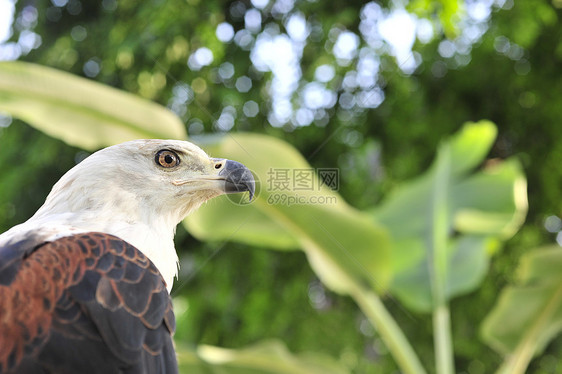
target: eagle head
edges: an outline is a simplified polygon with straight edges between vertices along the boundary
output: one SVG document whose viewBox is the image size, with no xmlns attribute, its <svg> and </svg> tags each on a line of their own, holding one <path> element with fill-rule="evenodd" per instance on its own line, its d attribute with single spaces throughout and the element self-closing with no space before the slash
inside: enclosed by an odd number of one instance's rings
<svg viewBox="0 0 562 374">
<path fill-rule="evenodd" d="M 176 225 L 205 201 L 222 194 L 248 191 L 251 201 L 256 187 L 252 173 L 241 163 L 227 159 L 210 157 L 201 149 L 188 141 L 168 140 L 135 140 L 106 148 L 92 154 L 66 173 L 54 186 L 44 204 L 26 224 L 40 227 L 49 232 L 57 232 L 54 236 L 59 237 L 78 231 L 98 231 L 118 236 L 138 248 L 154 262 L 169 285 L 177 271 L 177 257 L 173 242 Z"/>
</svg>

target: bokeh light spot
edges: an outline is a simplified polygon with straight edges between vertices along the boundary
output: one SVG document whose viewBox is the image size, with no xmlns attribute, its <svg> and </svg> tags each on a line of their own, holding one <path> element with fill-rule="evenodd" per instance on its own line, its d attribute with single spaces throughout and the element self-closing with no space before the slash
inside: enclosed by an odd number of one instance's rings
<svg viewBox="0 0 562 374">
<path fill-rule="evenodd" d="M 216 29 L 216 35 L 219 40 L 226 43 L 227 42 L 231 41 L 234 36 L 234 31 L 233 26 L 226 22 L 223 22 L 218 25 Z"/>
<path fill-rule="evenodd" d="M 218 70 L 219 77 L 223 80 L 227 80 L 233 77 L 233 76 L 235 72 L 234 66 L 230 63 L 228 62 L 224 62 L 226 63 L 221 64 Z"/>
<path fill-rule="evenodd" d="M 87 35 L 87 31 L 83 26 L 79 25 L 74 27 L 71 30 L 71 36 L 73 40 L 80 42 L 86 39 Z"/>
<path fill-rule="evenodd" d="M 254 33 L 258 33 L 261 29 L 261 25 L 262 21 L 261 13 L 259 10 L 255 9 L 249 9 L 245 14 L 244 18 L 245 26 L 246 29 Z"/>
<path fill-rule="evenodd" d="M 562 230 L 562 220 L 558 217 L 554 215 L 550 216 L 545 219 L 544 226 L 547 231 L 551 233 L 556 233 Z"/>
<path fill-rule="evenodd" d="M 263 9 L 264 8 L 269 4 L 269 0 L 251 0 L 252 5 L 255 7 L 259 9 Z"/>
<path fill-rule="evenodd" d="M 207 83 L 203 78 L 199 77 L 196 77 L 192 82 L 191 86 L 192 88 L 195 93 L 200 94 L 204 93 L 207 89 Z"/>
<path fill-rule="evenodd" d="M 291 39 L 297 42 L 303 42 L 308 37 L 309 33 L 309 28 L 308 30 L 306 19 L 302 13 L 296 13 L 291 15 L 287 21 L 286 26 L 287 32 Z"/>
<path fill-rule="evenodd" d="M 243 106 L 243 112 L 245 116 L 250 117 L 254 117 L 258 115 L 259 113 L 259 106 L 255 101 L 251 100 L 246 102 Z"/>
<path fill-rule="evenodd" d="M 353 59 L 356 55 L 359 44 L 359 37 L 351 31 L 345 31 L 340 33 L 334 46 L 333 51 L 334 54 L 337 59 L 347 61 Z"/>
<path fill-rule="evenodd" d="M 100 73 L 101 69 L 101 64 L 97 58 L 88 60 L 83 66 L 83 71 L 86 76 L 91 78 L 95 77 Z"/>
<path fill-rule="evenodd" d="M 328 82 L 332 80 L 335 76 L 335 70 L 333 66 L 324 64 L 326 65 L 321 65 L 315 69 L 315 79 L 320 82 Z"/>
<path fill-rule="evenodd" d="M 249 77 L 245 76 L 244 76 L 237 78 L 235 85 L 236 89 L 240 92 L 244 93 L 249 91 L 252 87 L 252 81 Z"/>
<path fill-rule="evenodd" d="M 194 52 L 188 59 L 188 65 L 191 70 L 197 71 L 201 69 L 202 67 L 210 65 L 214 60 L 212 51 L 206 47 L 201 47 Z"/>
</svg>

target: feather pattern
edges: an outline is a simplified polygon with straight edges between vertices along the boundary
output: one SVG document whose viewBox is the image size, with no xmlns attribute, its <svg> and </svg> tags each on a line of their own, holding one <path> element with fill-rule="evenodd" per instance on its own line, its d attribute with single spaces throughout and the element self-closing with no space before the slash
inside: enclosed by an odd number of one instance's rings
<svg viewBox="0 0 562 374">
<path fill-rule="evenodd" d="M 112 235 L 92 232 L 73 235 L 44 243 L 35 243 L 31 234 L 26 240 L 0 249 L 0 349 L 0 373 L 176 373 L 177 367 L 172 340 L 175 324 L 170 298 L 161 275 L 149 259 L 132 245 Z"/>
</svg>

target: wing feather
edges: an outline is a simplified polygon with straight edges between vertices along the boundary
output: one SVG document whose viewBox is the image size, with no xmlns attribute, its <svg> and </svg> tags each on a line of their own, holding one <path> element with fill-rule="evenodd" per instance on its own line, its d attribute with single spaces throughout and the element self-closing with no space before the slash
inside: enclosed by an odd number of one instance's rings
<svg viewBox="0 0 562 374">
<path fill-rule="evenodd" d="M 171 302 L 161 275 L 152 263 L 136 248 L 116 237 L 101 233 L 86 233 L 64 237 L 52 242 L 41 243 L 31 240 L 0 249 L 0 373 L 95 373 L 177 373 L 177 365 L 171 337 L 175 328 Z"/>
</svg>

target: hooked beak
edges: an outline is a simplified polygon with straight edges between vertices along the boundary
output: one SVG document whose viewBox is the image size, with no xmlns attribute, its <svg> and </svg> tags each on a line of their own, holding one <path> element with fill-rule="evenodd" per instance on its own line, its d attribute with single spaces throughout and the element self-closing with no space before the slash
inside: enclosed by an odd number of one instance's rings
<svg viewBox="0 0 562 374">
<path fill-rule="evenodd" d="M 255 180 L 250 170 L 242 164 L 238 162 L 230 160 L 225 160 L 225 165 L 218 175 L 223 178 L 225 182 L 224 187 L 224 193 L 235 193 L 249 191 L 249 201 L 253 200 L 255 189 Z"/>
</svg>

